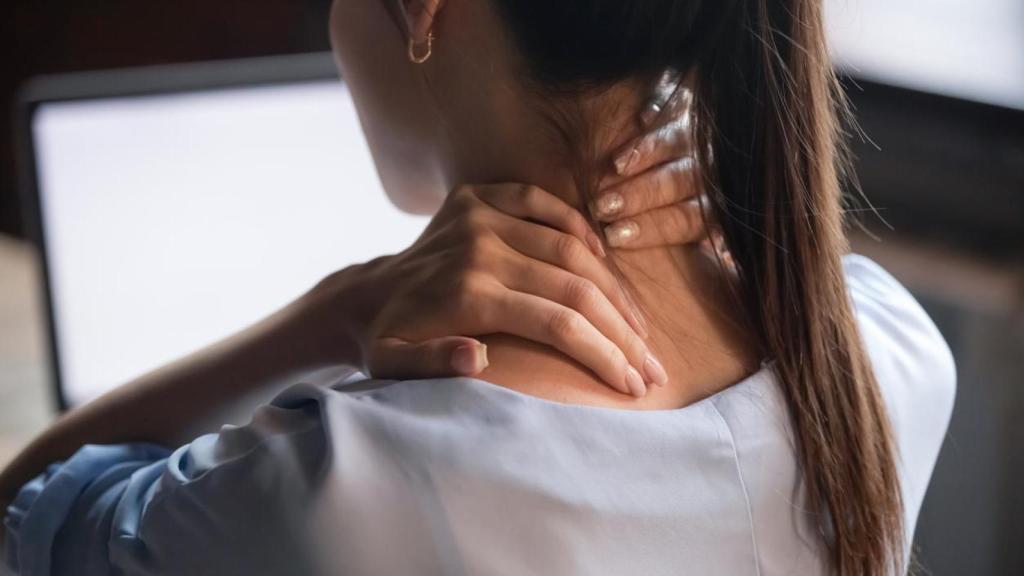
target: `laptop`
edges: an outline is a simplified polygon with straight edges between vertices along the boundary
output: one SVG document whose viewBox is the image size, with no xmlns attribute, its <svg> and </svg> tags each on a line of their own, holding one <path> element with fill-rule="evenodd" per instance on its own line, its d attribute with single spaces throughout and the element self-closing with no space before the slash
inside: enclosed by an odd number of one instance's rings
<svg viewBox="0 0 1024 576">
<path fill-rule="evenodd" d="M 302 55 L 56 76 L 34 80 L 25 90 L 20 107 L 22 172 L 29 227 L 34 232 L 42 257 L 55 396 L 61 409 L 77 406 L 142 374 L 228 336 L 287 304 L 333 271 L 408 247 L 426 226 L 426 218 L 400 213 L 383 194 L 348 92 L 329 54 Z"/>
</svg>

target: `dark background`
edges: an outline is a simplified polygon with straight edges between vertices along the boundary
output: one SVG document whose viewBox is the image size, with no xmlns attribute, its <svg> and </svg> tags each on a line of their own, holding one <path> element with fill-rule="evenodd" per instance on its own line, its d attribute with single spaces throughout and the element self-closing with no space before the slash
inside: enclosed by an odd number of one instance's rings
<svg viewBox="0 0 1024 576">
<path fill-rule="evenodd" d="M 1018 423 L 1024 412 L 1024 111 L 990 106 L 848 78 L 846 83 L 865 136 L 852 138 L 861 184 L 877 213 L 863 212 L 859 218 L 881 241 L 859 234 L 855 247 L 880 261 L 908 284 L 938 324 L 958 359 L 958 405 L 917 527 L 917 557 L 927 574 L 1024 574 L 1024 493 L 1019 488 L 1024 469 L 1024 428 Z M 112 0 L 6 0 L 2 36 L 7 43 L 0 78 L 0 232 L 23 235 L 16 181 L 13 120 L 17 87 L 28 78 L 40 74 L 329 50 L 326 28 L 329 0 L 178 0 L 171 2 Z"/>
</svg>

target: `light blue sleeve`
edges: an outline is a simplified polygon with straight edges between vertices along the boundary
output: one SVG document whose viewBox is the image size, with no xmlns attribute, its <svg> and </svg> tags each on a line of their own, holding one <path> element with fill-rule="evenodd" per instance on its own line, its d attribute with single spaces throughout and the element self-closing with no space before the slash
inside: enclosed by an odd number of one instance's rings
<svg viewBox="0 0 1024 576">
<path fill-rule="evenodd" d="M 327 457 L 320 411 L 317 402 L 293 402 L 289 405 L 271 405 L 260 409 L 245 427 L 226 427 L 174 451 L 148 444 L 85 446 L 64 463 L 56 464 L 22 488 L 5 515 L 7 564 L 15 574 L 27 576 L 71 575 L 266 574 L 311 573 L 311 567 L 302 564 L 306 554 L 303 522 Z"/>
<path fill-rule="evenodd" d="M 97 574 L 110 572 L 100 551 L 107 546 L 103 534 L 109 534 L 114 510 L 134 477 L 136 483 L 151 483 L 170 453 L 164 447 L 142 444 L 114 446 L 85 446 L 64 463 L 52 465 L 47 471 L 24 486 L 8 509 L 5 521 L 7 563 L 15 574 L 36 575 L 69 573 L 61 568 L 62 560 L 76 558 L 81 574 Z M 58 542 L 58 534 L 64 526 L 74 530 L 77 537 Z"/>
</svg>

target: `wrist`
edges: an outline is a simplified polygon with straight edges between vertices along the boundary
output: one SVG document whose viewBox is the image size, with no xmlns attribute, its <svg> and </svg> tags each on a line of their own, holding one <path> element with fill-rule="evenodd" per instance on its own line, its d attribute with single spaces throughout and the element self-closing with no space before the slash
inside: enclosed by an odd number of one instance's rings
<svg viewBox="0 0 1024 576">
<path fill-rule="evenodd" d="M 303 331 L 313 345 L 315 355 L 325 364 L 342 365 L 363 369 L 365 365 L 365 344 L 370 327 L 386 296 L 380 282 L 375 280 L 383 258 L 378 258 L 367 263 L 351 266 L 328 275 L 298 300 L 296 312 Z"/>
</svg>

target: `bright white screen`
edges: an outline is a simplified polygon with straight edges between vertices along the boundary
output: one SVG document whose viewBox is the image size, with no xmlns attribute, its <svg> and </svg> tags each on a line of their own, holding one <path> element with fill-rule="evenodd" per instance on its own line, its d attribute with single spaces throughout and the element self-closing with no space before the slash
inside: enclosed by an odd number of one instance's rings
<svg viewBox="0 0 1024 576">
<path fill-rule="evenodd" d="M 78 404 L 138 375 L 217 340 L 248 325 L 300 295 L 329 272 L 407 247 L 425 226 L 427 220 L 398 212 L 384 196 L 347 90 L 337 81 L 172 95 L 47 104 L 38 110 L 33 123 L 39 167 L 39 179 L 64 393 L 70 404 Z"/>
</svg>

